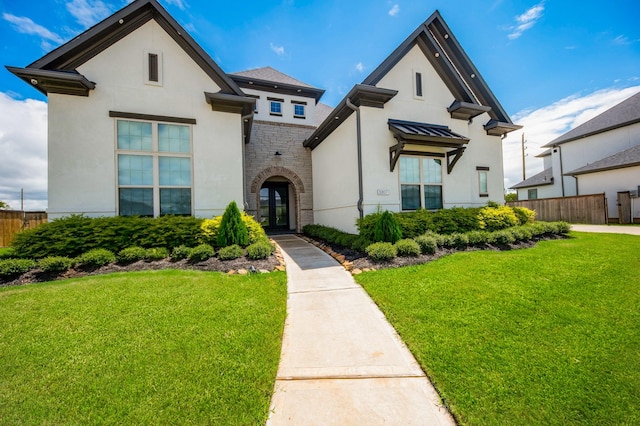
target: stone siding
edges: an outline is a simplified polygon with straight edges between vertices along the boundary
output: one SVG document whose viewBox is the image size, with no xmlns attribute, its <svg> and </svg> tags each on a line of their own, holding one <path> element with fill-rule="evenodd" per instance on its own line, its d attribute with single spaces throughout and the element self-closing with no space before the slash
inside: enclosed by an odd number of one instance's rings
<svg viewBox="0 0 640 426">
<path fill-rule="evenodd" d="M 303 141 L 314 131 L 315 127 L 260 121 L 253 121 L 250 144 L 245 145 L 245 187 L 248 205 L 247 213 L 257 217 L 259 193 L 261 186 L 266 180 L 276 177 L 282 177 L 288 180 L 294 190 L 294 196 L 289 201 L 290 211 L 295 213 L 295 229 L 299 232 L 304 225 L 313 223 L 312 166 L 310 149 L 303 147 Z M 282 155 L 275 155 L 277 151 Z"/>
</svg>

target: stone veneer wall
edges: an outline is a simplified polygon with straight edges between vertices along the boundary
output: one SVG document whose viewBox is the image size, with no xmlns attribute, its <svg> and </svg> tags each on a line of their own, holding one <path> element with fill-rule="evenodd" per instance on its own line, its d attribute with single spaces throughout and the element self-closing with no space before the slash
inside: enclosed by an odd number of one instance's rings
<svg viewBox="0 0 640 426">
<path fill-rule="evenodd" d="M 247 213 L 257 216 L 257 197 L 263 182 L 272 177 L 283 177 L 288 179 L 294 189 L 294 196 L 289 200 L 290 210 L 295 211 L 296 223 L 296 230 L 300 231 L 303 225 L 313 223 L 312 171 L 311 150 L 302 146 L 303 141 L 316 129 L 312 126 L 296 125 L 261 121 L 257 120 L 253 122 L 250 142 L 245 145 L 245 187 L 248 205 Z M 279 157 L 274 154 L 280 152 Z"/>
</svg>

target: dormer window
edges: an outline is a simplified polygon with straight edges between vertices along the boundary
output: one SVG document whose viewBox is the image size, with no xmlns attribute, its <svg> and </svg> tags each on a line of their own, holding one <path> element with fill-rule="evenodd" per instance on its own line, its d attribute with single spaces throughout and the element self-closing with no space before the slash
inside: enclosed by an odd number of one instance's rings
<svg viewBox="0 0 640 426">
<path fill-rule="evenodd" d="M 282 116 L 282 105 L 285 99 L 268 98 L 270 105 L 270 115 L 278 116 Z"/>
<path fill-rule="evenodd" d="M 306 102 L 294 101 L 292 101 L 292 102 L 294 109 L 294 118 L 306 119 Z"/>
</svg>

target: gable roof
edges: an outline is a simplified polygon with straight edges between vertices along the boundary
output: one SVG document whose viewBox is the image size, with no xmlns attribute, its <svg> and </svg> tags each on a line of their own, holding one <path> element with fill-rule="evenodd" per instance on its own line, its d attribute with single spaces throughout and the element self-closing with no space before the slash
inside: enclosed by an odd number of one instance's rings
<svg viewBox="0 0 640 426">
<path fill-rule="evenodd" d="M 376 90 L 390 90 L 375 87 L 389 71 L 415 46 L 419 47 L 453 95 L 455 100 L 448 110 L 453 118 L 470 119 L 487 111 L 491 119 L 484 127 L 488 134 L 499 136 L 522 127 L 513 123 L 454 36 L 437 10 L 406 39 L 368 76 L 351 90 L 334 110 L 335 120 L 328 118 L 318 128 L 303 144 L 313 149 L 354 112 L 346 106 L 348 98 L 360 90 L 365 90 L 370 93 Z M 351 100 L 355 105 L 360 106 Z"/>
<path fill-rule="evenodd" d="M 543 146 L 544 148 L 551 147 L 618 128 L 640 122 L 640 91 L 634 95 L 597 116 L 562 135 Z"/>
<path fill-rule="evenodd" d="M 569 172 L 564 174 L 568 176 L 572 176 L 603 171 L 636 166 L 640 166 L 640 145 L 635 146 L 620 152 Z"/>
<path fill-rule="evenodd" d="M 553 175 L 553 168 L 549 168 L 509 188 L 510 189 L 516 189 L 523 188 L 540 186 L 549 185 L 553 184 L 554 180 Z"/>
<path fill-rule="evenodd" d="M 241 87 L 278 93 L 308 97 L 314 98 L 317 103 L 324 93 L 324 90 L 314 87 L 272 68 L 267 66 L 229 74 L 229 77 Z"/>
<path fill-rule="evenodd" d="M 135 0 L 124 8 L 42 57 L 25 68 L 7 67 L 7 69 L 45 94 L 49 92 L 71 94 L 59 85 L 69 80 L 69 76 L 81 75 L 75 70 L 80 66 L 112 45 L 153 19 L 163 28 L 221 89 L 221 92 L 235 95 L 244 96 L 241 90 L 234 81 L 227 76 L 213 60 L 156 0 Z M 38 81 L 42 70 L 48 71 L 50 78 L 56 80 L 57 84 L 49 84 L 48 80 Z"/>
<path fill-rule="evenodd" d="M 540 158 L 546 157 L 547 156 L 551 156 L 552 154 L 552 149 L 550 148 L 537 155 L 535 155 L 535 157 Z"/>
</svg>

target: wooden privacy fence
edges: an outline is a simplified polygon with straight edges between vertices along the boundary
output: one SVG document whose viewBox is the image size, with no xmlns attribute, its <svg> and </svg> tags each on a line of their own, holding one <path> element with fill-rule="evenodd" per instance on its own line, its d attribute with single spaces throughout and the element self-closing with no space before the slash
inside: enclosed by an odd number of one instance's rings
<svg viewBox="0 0 640 426">
<path fill-rule="evenodd" d="M 508 202 L 507 205 L 513 207 L 523 207 L 536 211 L 536 220 L 549 221 L 565 221 L 571 223 L 596 224 L 607 224 L 607 201 L 604 193 L 588 195 L 530 200 L 514 201 Z"/>
<path fill-rule="evenodd" d="M 43 223 L 47 222 L 47 212 L 26 212 L 10 210 L 0 210 L 0 247 L 9 246 L 15 234 L 24 229 L 33 228 Z"/>
</svg>

